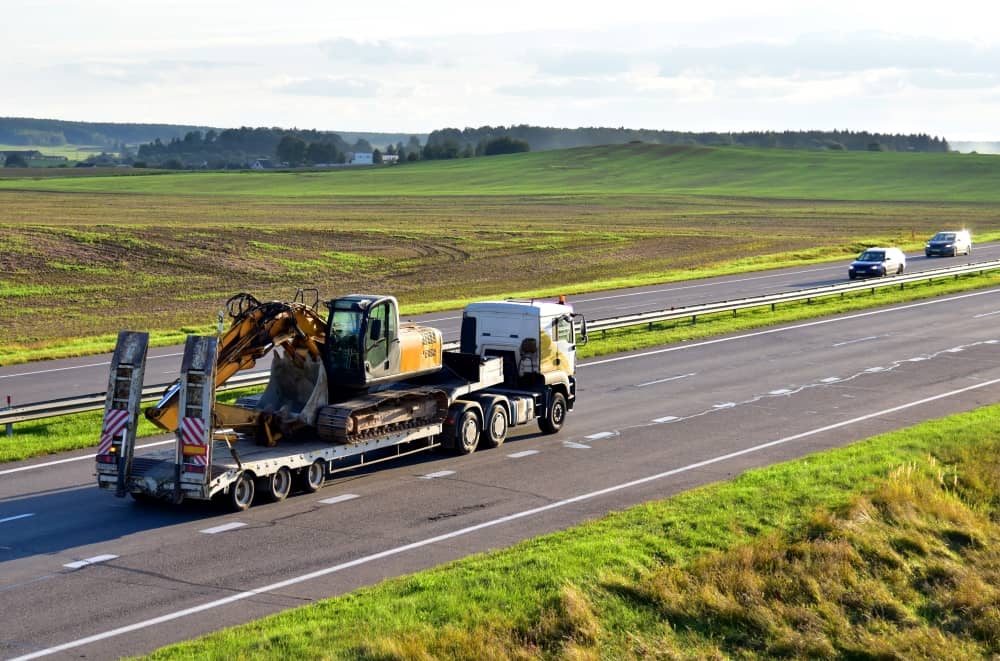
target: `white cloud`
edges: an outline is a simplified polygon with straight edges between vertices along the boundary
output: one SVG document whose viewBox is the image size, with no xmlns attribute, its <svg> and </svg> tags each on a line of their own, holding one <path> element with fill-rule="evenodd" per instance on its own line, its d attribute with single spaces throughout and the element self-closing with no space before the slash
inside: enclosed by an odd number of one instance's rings
<svg viewBox="0 0 1000 661">
<path fill-rule="evenodd" d="M 895 132 L 921 131 L 953 138 L 1000 139 L 992 119 L 1000 114 L 1000 34 L 994 30 L 1000 10 L 987 3 L 959 0 L 928 9 L 910 3 L 843 0 L 835 4 L 762 0 L 752 3 L 712 0 L 682 5 L 621 0 L 612 6 L 588 0 L 539 2 L 509 0 L 501 8 L 446 0 L 378 0 L 352 5 L 315 0 L 281 4 L 251 0 L 130 0 L 6 0 L 0 40 L 6 46 L 0 69 L 4 85 L 3 114 L 100 121 L 163 122 L 224 126 L 252 125 L 423 132 L 446 126 L 525 123 L 565 126 L 598 125 L 690 130 L 845 128 Z"/>
</svg>

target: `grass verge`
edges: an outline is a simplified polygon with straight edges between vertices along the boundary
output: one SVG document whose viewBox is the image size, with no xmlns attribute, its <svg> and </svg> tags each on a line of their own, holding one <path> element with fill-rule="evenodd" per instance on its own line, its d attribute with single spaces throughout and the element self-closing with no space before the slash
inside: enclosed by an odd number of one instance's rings
<svg viewBox="0 0 1000 661">
<path fill-rule="evenodd" d="M 815 299 L 812 303 L 785 303 L 772 312 L 768 306 L 741 311 L 735 316 L 728 312 L 699 316 L 696 323 L 684 320 L 654 324 L 644 324 L 592 334 L 591 342 L 579 348 L 579 357 L 583 359 L 771 326 L 824 316 L 848 313 L 873 307 L 926 299 L 976 289 L 1000 286 L 1000 271 L 981 275 L 969 275 L 936 282 L 912 284 L 903 289 L 885 287 L 875 290 L 875 294 L 864 292 Z M 15 424 L 14 440 L 0 440 L 0 462 L 21 460 L 53 453 L 96 446 L 103 413 L 95 411 Z M 162 433 L 143 418 L 137 433 L 139 437 Z M 240 389 L 220 394 L 220 401 L 228 402 L 255 389 Z"/>
<path fill-rule="evenodd" d="M 647 658 L 693 659 L 848 658 L 994 659 L 1000 649 L 1000 406 L 994 405 L 771 467 L 750 471 L 735 479 L 625 510 L 568 530 L 519 543 L 510 549 L 479 555 L 159 650 L 148 659 L 288 658 L 419 659 L 452 658 L 566 659 Z"/>
</svg>

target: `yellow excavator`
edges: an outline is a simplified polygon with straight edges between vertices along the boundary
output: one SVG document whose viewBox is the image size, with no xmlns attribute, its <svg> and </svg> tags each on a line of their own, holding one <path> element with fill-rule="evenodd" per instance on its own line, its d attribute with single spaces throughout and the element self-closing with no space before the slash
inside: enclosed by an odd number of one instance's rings
<svg viewBox="0 0 1000 661">
<path fill-rule="evenodd" d="M 305 302 L 306 289 L 298 291 L 293 302 L 261 302 L 247 292 L 234 295 L 225 303 L 232 324 L 219 340 L 216 365 L 215 389 L 238 372 L 254 368 L 256 361 L 279 346 L 282 350 L 273 357 L 270 382 L 253 408 L 215 404 L 213 411 L 213 428 L 254 429 L 259 443 L 273 447 L 281 437 L 306 426 L 314 426 L 322 439 L 349 444 L 407 426 L 443 420 L 448 408 L 448 396 L 433 388 L 382 389 L 387 384 L 441 371 L 443 342 L 439 329 L 399 322 L 397 300 L 390 296 L 352 295 L 328 301 L 328 322 L 317 313 L 318 293 L 311 304 Z M 176 384 L 144 415 L 167 432 L 178 428 L 179 394 Z"/>
</svg>

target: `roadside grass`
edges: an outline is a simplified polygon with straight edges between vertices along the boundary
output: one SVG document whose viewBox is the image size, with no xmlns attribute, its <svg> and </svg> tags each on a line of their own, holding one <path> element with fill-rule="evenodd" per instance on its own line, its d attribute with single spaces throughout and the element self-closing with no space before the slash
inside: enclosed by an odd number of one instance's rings
<svg viewBox="0 0 1000 661">
<path fill-rule="evenodd" d="M 451 658 L 566 659 L 684 659 L 861 658 L 986 659 L 1000 654 L 1000 408 L 995 405 L 886 434 L 794 461 L 745 472 L 737 478 L 617 512 L 567 530 L 525 541 L 506 549 L 480 554 L 158 650 L 149 659 L 269 659 L 273 658 L 390 660 Z"/>
<path fill-rule="evenodd" d="M 740 311 L 734 317 L 731 312 L 699 316 L 694 324 L 687 320 L 640 325 L 592 333 L 589 343 L 578 347 L 578 358 L 585 359 L 610 354 L 662 346 L 816 318 L 849 313 L 881 306 L 922 300 L 1000 285 L 1000 272 L 992 272 L 982 275 L 969 275 L 928 283 L 910 284 L 903 290 L 892 287 L 877 288 L 874 294 L 864 291 L 841 296 L 829 296 L 806 302 L 780 304 L 773 313 L 768 306 Z M 63 451 L 96 446 L 103 413 L 96 411 L 14 424 L 14 439 L 6 441 L 0 436 L 0 462 L 20 460 Z M 219 392 L 219 402 L 228 403 L 245 394 L 259 392 L 260 387 Z M 162 433 L 143 418 L 138 431 L 138 437 Z M 214 328 L 187 329 L 186 331 L 212 335 Z M 169 343 L 175 344 L 183 341 L 183 337 L 174 337 Z M 108 338 L 112 349 L 115 338 Z"/>
<path fill-rule="evenodd" d="M 16 461 L 62 452 L 90 448 L 96 451 L 101 432 L 104 411 L 97 410 L 13 424 L 13 434 L 11 438 L 6 437 L 0 426 L 0 463 Z M 233 403 L 239 397 L 261 391 L 261 387 L 248 387 L 218 392 L 217 401 L 228 404 Z M 164 432 L 140 415 L 136 439 L 146 439 L 164 434 Z"/>
</svg>

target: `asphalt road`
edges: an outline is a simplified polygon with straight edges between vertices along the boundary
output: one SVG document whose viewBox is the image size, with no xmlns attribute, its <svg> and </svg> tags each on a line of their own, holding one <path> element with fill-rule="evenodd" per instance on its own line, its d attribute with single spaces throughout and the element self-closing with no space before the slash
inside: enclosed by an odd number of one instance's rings
<svg viewBox="0 0 1000 661">
<path fill-rule="evenodd" d="M 58 658 L 108 658 L 145 652 L 166 644 L 481 551 L 499 548 L 635 504 L 731 477 L 748 468 L 804 455 L 932 418 L 994 402 L 1000 397 L 1000 289 L 992 289 L 589 361 L 581 365 L 579 402 L 559 436 L 540 436 L 532 427 L 497 449 L 462 457 L 429 454 L 340 478 L 317 494 L 295 496 L 280 504 L 259 505 L 237 516 L 199 505 L 145 508 L 96 489 L 89 452 L 0 466 L 0 656 L 15 657 L 37 653 Z"/>
<path fill-rule="evenodd" d="M 571 296 L 569 302 L 589 319 L 598 319 L 683 306 L 722 301 L 846 282 L 849 260 L 833 264 L 784 269 Z M 106 391 L 110 354 L 0 367 L 0 406 L 4 406 L 8 395 L 16 405 L 98 393 Z M 145 379 L 146 384 L 170 383 L 177 378 L 184 346 L 180 345 L 149 350 Z M 410 319 L 441 328 L 447 342 L 458 339 L 461 316 L 460 310 L 411 317 Z M 907 272 L 915 272 L 973 262 L 973 257 L 937 258 L 927 259 L 921 252 L 908 255 Z M 1000 243 L 976 245 L 973 254 L 976 262 L 1000 258 Z M 265 356 L 255 369 L 268 370 L 271 356 Z"/>
</svg>

